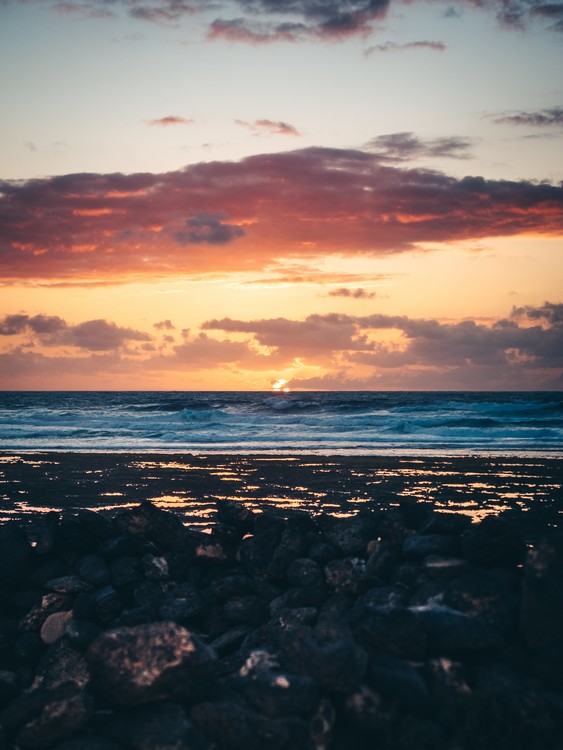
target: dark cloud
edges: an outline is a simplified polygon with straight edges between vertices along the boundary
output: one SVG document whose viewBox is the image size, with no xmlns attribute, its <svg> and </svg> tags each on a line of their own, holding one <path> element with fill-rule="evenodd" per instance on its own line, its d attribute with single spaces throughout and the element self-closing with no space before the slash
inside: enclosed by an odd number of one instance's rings
<svg viewBox="0 0 563 750">
<path fill-rule="evenodd" d="M 411 132 L 396 132 L 375 137 L 365 146 L 387 160 L 398 162 L 413 160 L 424 157 L 465 159 L 470 157 L 468 151 L 472 144 L 470 139 L 454 136 L 425 140 L 420 138 Z"/>
<path fill-rule="evenodd" d="M 274 121 L 266 119 L 262 119 L 251 122 L 247 122 L 236 118 L 235 123 L 250 130 L 257 135 L 265 134 L 276 135 L 282 135 L 299 136 L 300 134 L 298 130 L 292 125 L 282 121 Z"/>
<path fill-rule="evenodd" d="M 537 127 L 563 127 L 563 107 L 556 106 L 535 112 L 520 112 L 511 114 L 507 114 L 494 118 L 494 122 Z"/>
<path fill-rule="evenodd" d="M 553 326 L 563 326 L 563 303 L 553 303 L 545 302 L 543 306 L 537 307 L 531 306 L 517 307 L 513 308 L 511 317 L 516 318 L 527 318 L 535 321 L 539 320 L 544 321 Z"/>
<path fill-rule="evenodd" d="M 563 186 L 529 181 L 487 180 L 476 175 L 458 179 L 440 172 L 388 164 L 389 158 L 366 150 L 311 148 L 301 150 L 253 156 L 237 162 L 206 162 L 163 174 L 76 174 L 24 181 L 0 181 L 0 266 L 4 280 L 13 279 L 80 279 L 122 278 L 135 274 L 157 277 L 178 274 L 267 268 L 279 257 L 291 259 L 339 254 L 374 256 L 417 248 L 420 243 L 441 243 L 533 234 L 560 236 L 563 229 Z M 378 143 L 390 153 L 407 158 L 419 142 L 400 137 Z M 424 146 L 436 155 L 456 153 L 463 149 L 456 139 L 440 139 Z M 237 252 L 224 252 L 224 246 L 233 242 Z"/>
<path fill-rule="evenodd" d="M 190 118 L 186 118 L 178 116 L 169 115 L 161 118 L 148 120 L 146 121 L 148 125 L 153 126 L 166 127 L 178 125 L 186 125 L 193 124 L 194 120 Z"/>
<path fill-rule="evenodd" d="M 391 0 L 283 0 L 226 0 L 218 5 L 206 0 L 194 0 L 190 2 L 174 0 L 75 0 L 51 5 L 58 13 L 75 15 L 82 18 L 118 16 L 120 10 L 139 20 L 174 27 L 195 15 L 215 10 L 217 17 L 209 24 L 207 32 L 208 38 L 255 44 L 283 41 L 318 40 L 337 40 L 352 36 L 369 36 L 373 31 L 375 22 L 386 17 L 392 5 Z M 557 3 L 546 3 L 541 0 L 492 0 L 486 3 L 477 3 L 472 0 L 459 0 L 458 8 L 477 9 L 496 14 L 499 23 L 504 26 L 521 29 L 538 19 L 550 22 L 550 29 L 563 32 L 563 6 Z M 416 41 L 408 44 L 393 46 L 384 44 L 370 49 L 385 52 L 396 49 L 426 48 L 440 50 L 440 42 Z M 405 4 L 395 1 L 401 11 Z M 35 0 L 42 3 L 48 0 Z"/>
<path fill-rule="evenodd" d="M 353 316 L 341 314 L 312 315 L 301 321 L 282 318 L 247 321 L 229 319 L 211 320 L 202 325 L 205 330 L 252 334 L 257 342 L 306 363 L 317 359 L 320 352 L 325 354 L 327 364 L 332 360 L 352 366 L 358 364 L 379 369 L 412 368 L 428 367 L 437 369 L 462 368 L 473 371 L 480 368 L 521 369 L 563 368 L 563 304 L 546 303 L 542 308 L 524 308 L 523 313 L 529 321 L 540 321 L 537 325 L 520 325 L 513 320 L 500 319 L 488 326 L 470 319 L 454 323 L 445 323 L 435 319 L 424 319 L 378 314 L 367 316 Z M 388 343 L 386 339 L 378 340 L 377 332 L 394 330 L 401 334 L 400 345 Z"/>
<path fill-rule="evenodd" d="M 245 232 L 241 227 L 223 222 L 225 215 L 221 213 L 216 213 L 198 212 L 197 214 L 186 221 L 185 229 L 175 233 L 174 236 L 179 243 L 186 244 L 201 244 L 222 245 L 227 244 L 240 237 L 244 236 Z"/>
<path fill-rule="evenodd" d="M 387 42 L 371 46 L 363 52 L 366 57 L 378 52 L 398 52 L 420 49 L 428 49 L 432 51 L 442 52 L 445 51 L 447 47 L 444 43 L 436 41 L 415 41 L 403 44 L 399 44 L 392 42 Z"/>
<path fill-rule="evenodd" d="M 173 330 L 176 328 L 168 318 L 167 320 L 161 321 L 154 324 L 153 325 L 154 328 L 158 330 Z"/>
<path fill-rule="evenodd" d="M 151 337 L 146 333 L 129 328 L 117 326 L 115 323 L 100 319 L 87 321 L 76 325 L 71 325 L 58 316 L 16 314 L 6 316 L 0 323 L 0 335 L 7 336 L 26 334 L 34 334 L 38 341 L 45 346 L 71 346 L 90 351 L 107 351 L 120 349 L 130 341 L 149 342 Z"/>
<path fill-rule="evenodd" d="M 358 299 L 373 299 L 378 295 L 374 292 L 371 292 L 363 288 L 340 287 L 329 291 L 328 296 L 333 297 L 338 297 Z"/>
</svg>

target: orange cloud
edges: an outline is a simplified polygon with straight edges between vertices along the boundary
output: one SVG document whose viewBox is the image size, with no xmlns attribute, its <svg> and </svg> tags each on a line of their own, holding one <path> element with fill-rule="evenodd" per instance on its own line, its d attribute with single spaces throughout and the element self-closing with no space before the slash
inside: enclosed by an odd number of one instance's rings
<svg viewBox="0 0 563 750">
<path fill-rule="evenodd" d="M 493 237 L 528 235 L 560 235 L 563 230 L 563 187 L 526 181 L 498 181 L 477 177 L 453 178 L 441 172 L 390 166 L 381 155 L 359 150 L 311 148 L 289 152 L 254 156 L 239 161 L 202 163 L 164 174 L 74 174 L 46 179 L 0 182 L 0 266 L 3 280 L 121 278 L 265 269 L 279 258 L 320 257 L 333 254 L 385 255 L 416 248 L 419 243 L 439 243 Z"/>
<path fill-rule="evenodd" d="M 257 135 L 265 134 L 278 135 L 283 135 L 298 136 L 302 134 L 292 125 L 282 121 L 274 121 L 266 119 L 257 120 L 252 123 L 237 119 L 236 118 L 235 123 L 250 130 Z"/>
<path fill-rule="evenodd" d="M 171 116 L 167 116 L 155 119 L 147 120 L 147 124 L 151 126 L 160 126 L 165 127 L 177 125 L 188 125 L 194 123 L 194 119 L 175 116 L 169 115 Z"/>
</svg>

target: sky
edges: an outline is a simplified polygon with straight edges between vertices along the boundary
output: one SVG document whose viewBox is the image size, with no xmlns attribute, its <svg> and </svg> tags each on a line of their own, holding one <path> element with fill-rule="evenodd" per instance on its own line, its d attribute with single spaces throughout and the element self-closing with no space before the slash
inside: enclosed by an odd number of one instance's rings
<svg viewBox="0 0 563 750">
<path fill-rule="evenodd" d="M 563 4 L 541 0 L 284 0 L 0 0 L 0 390 L 271 390 L 561 390 L 563 386 Z"/>
</svg>

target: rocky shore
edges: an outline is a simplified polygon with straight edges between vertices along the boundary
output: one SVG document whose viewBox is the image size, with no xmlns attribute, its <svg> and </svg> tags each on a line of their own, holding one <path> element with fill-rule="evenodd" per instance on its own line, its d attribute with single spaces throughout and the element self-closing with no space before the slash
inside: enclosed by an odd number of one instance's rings
<svg viewBox="0 0 563 750">
<path fill-rule="evenodd" d="M 408 501 L 343 518 L 270 508 L 256 514 L 236 501 L 221 500 L 210 533 L 184 525 L 180 516 L 147 502 L 108 513 L 85 510 L 39 514 L 32 543 L 24 527 L 13 522 L 0 526 L 0 748 L 67 750 L 473 750 L 556 750 L 563 747 L 563 535 L 547 526 L 530 546 L 513 517 L 489 516 L 477 524 L 465 515 L 439 512 L 423 503 Z"/>
</svg>

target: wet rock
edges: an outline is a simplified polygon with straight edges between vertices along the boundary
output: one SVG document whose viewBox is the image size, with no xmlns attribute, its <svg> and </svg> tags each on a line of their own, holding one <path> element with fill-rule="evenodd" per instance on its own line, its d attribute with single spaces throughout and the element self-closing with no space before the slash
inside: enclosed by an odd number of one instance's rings
<svg viewBox="0 0 563 750">
<path fill-rule="evenodd" d="M 89 621 L 76 619 L 72 618 L 66 623 L 65 634 L 71 644 L 81 651 L 85 650 L 90 644 L 101 632 L 101 627 Z"/>
<path fill-rule="evenodd" d="M 462 558 L 435 554 L 431 554 L 422 561 L 422 570 L 425 575 L 430 578 L 438 578 L 441 580 L 447 579 L 449 580 L 458 578 L 469 571 L 471 567 L 469 563 Z"/>
<path fill-rule="evenodd" d="M 464 575 L 448 584 L 444 591 L 443 601 L 445 605 L 470 615 L 479 617 L 505 633 L 515 632 L 517 628 L 519 604 L 520 583 L 519 578 L 502 570 L 492 571 L 479 570 Z"/>
<path fill-rule="evenodd" d="M 318 750 L 326 750 L 331 746 L 333 737 L 333 729 L 336 718 L 336 713 L 332 702 L 326 698 L 322 698 L 319 702 L 310 720 L 310 734 L 314 747 Z"/>
<path fill-rule="evenodd" d="M 254 513 L 248 509 L 240 501 L 224 500 L 220 500 L 216 502 L 217 513 L 220 521 L 239 530 L 241 532 L 251 531 L 254 524 Z"/>
<path fill-rule="evenodd" d="M 507 520 L 492 515 L 486 517 L 478 524 L 471 526 L 464 534 L 462 538 L 462 545 L 464 556 L 471 562 L 484 567 L 491 567 L 497 565 L 515 566 L 524 562 L 526 554 L 526 548 L 522 539 L 516 530 Z"/>
<path fill-rule="evenodd" d="M 315 636 L 314 632 L 305 626 L 296 626 L 287 628 L 281 639 L 282 651 L 289 664 L 297 673 L 309 676 L 328 692 L 347 693 L 354 689 L 360 682 L 367 668 L 367 653 L 349 637 L 343 637 L 333 641 L 323 642 Z"/>
<path fill-rule="evenodd" d="M 48 591 L 65 594 L 75 594 L 92 590 L 93 586 L 77 575 L 69 575 L 51 579 L 45 583 L 45 587 Z"/>
<path fill-rule="evenodd" d="M 52 748 L 54 744 L 71 735 L 86 724 L 94 705 L 91 697 L 72 686 L 64 686 L 58 694 L 53 694 L 46 701 L 40 714 L 26 723 L 19 731 L 16 738 L 17 745 L 23 749 L 46 748 Z"/>
<path fill-rule="evenodd" d="M 30 631 L 20 635 L 15 642 L 13 649 L 14 658 L 21 664 L 28 665 L 36 663 L 44 651 L 44 643 L 40 637 L 39 633 Z"/>
<path fill-rule="evenodd" d="M 353 692 L 346 696 L 344 704 L 345 715 L 354 726 L 371 735 L 380 735 L 384 730 L 389 721 L 389 717 L 383 706 L 381 698 L 378 693 L 366 684 L 362 684 Z"/>
<path fill-rule="evenodd" d="M 133 536 L 150 539 L 163 550 L 180 551 L 185 547 L 189 535 L 180 518 L 159 508 L 147 501 L 143 501 L 140 505 L 124 511 L 116 516 L 115 525 L 117 529 Z"/>
<path fill-rule="evenodd" d="M 16 587 L 26 576 L 30 571 L 34 558 L 33 550 L 24 531 L 15 525 L 0 525 L 0 585 L 12 587 Z"/>
<path fill-rule="evenodd" d="M 420 659 L 426 656 L 428 645 L 428 636 L 427 631 L 422 622 L 411 609 L 399 607 L 390 609 L 386 607 L 368 612 L 365 617 L 358 622 L 353 624 L 353 631 L 360 643 L 372 654 L 382 652 L 408 659 Z"/>
<path fill-rule="evenodd" d="M 309 729 L 307 723 L 298 719 L 270 719 L 235 703 L 226 701 L 214 703 L 202 703 L 194 707 L 191 716 L 193 722 L 223 750 L 237 750 L 242 747 L 246 750 L 304 750 L 309 747 Z"/>
<path fill-rule="evenodd" d="M 113 586 L 120 587 L 137 583 L 142 580 L 141 569 L 141 565 L 138 559 L 132 556 L 122 556 L 109 560 L 110 579 Z"/>
<path fill-rule="evenodd" d="M 402 551 L 403 556 L 407 558 L 424 558 L 431 555 L 453 555 L 456 551 L 456 541 L 453 537 L 442 534 L 413 534 L 406 537 L 403 544 Z"/>
<path fill-rule="evenodd" d="M 84 557 L 79 561 L 77 568 L 78 574 L 82 580 L 96 587 L 100 587 L 110 583 L 111 578 L 111 574 L 104 559 L 97 555 L 92 554 Z"/>
<path fill-rule="evenodd" d="M 245 596 L 233 597 L 226 602 L 223 607 L 223 612 L 226 618 L 232 621 L 257 625 L 267 620 L 269 612 L 267 604 L 259 597 L 252 595 Z"/>
<path fill-rule="evenodd" d="M 65 611 L 70 608 L 72 601 L 71 597 L 65 594 L 49 593 L 42 597 L 40 604 L 31 609 L 20 622 L 20 630 L 24 632 L 33 631 L 39 631 L 48 616 L 56 612 Z"/>
<path fill-rule="evenodd" d="M 378 537 L 377 530 L 377 523 L 375 515 L 362 513 L 348 518 L 336 519 L 330 516 L 322 516 L 319 523 L 325 541 L 337 548 L 340 552 L 348 556 L 365 555 L 369 542 Z"/>
<path fill-rule="evenodd" d="M 460 513 L 452 513 L 435 511 L 428 519 L 420 531 L 424 534 L 442 534 L 455 536 L 459 536 L 471 526 L 472 521 L 470 516 Z"/>
<path fill-rule="evenodd" d="M 429 654 L 436 655 L 455 656 L 464 654 L 490 651 L 500 647 L 502 642 L 499 632 L 485 621 L 477 617 L 469 616 L 446 607 L 429 605 L 411 608 L 427 634 Z"/>
<path fill-rule="evenodd" d="M 400 560 L 400 550 L 397 545 L 380 539 L 368 543 L 368 558 L 366 564 L 366 578 L 370 581 L 381 585 L 389 582 L 392 574 Z"/>
<path fill-rule="evenodd" d="M 324 582 L 324 575 L 321 566 L 315 561 L 309 558 L 297 558 L 292 561 L 288 567 L 287 572 L 288 581 L 293 585 L 298 587 L 317 586 L 322 586 Z"/>
<path fill-rule="evenodd" d="M 244 625 L 240 625 L 231 628 L 213 640 L 210 644 L 211 648 L 218 654 L 221 656 L 230 653 L 238 648 L 252 631 L 251 626 Z"/>
<path fill-rule="evenodd" d="M 171 703 L 160 703 L 160 704 L 145 706 L 141 709 L 125 711 L 118 715 L 111 716 L 102 725 L 104 732 L 108 737 L 121 743 L 131 750 L 211 750 L 211 744 L 193 725 L 189 720 L 183 708 L 179 705 Z"/>
<path fill-rule="evenodd" d="M 55 689 L 66 683 L 73 683 L 77 688 L 82 689 L 86 688 L 90 681 L 90 673 L 88 665 L 80 652 L 66 639 L 61 639 L 49 647 L 40 660 L 33 685 L 34 689 L 40 687 L 50 690 Z"/>
<path fill-rule="evenodd" d="M 117 590 L 113 586 L 109 585 L 93 592 L 92 599 L 94 619 L 98 622 L 104 624 L 110 622 L 119 615 L 123 608 L 123 604 L 120 596 Z"/>
<path fill-rule="evenodd" d="M 5 670 L 0 670 L 0 711 L 18 695 L 18 680 L 16 672 Z"/>
<path fill-rule="evenodd" d="M 54 545 L 55 549 L 71 558 L 73 553 L 78 554 L 83 554 L 93 551 L 96 541 L 85 527 L 80 523 L 76 517 L 70 517 L 68 516 L 61 519 L 55 531 Z"/>
<path fill-rule="evenodd" d="M 367 586 L 366 575 L 366 565 L 364 560 L 355 557 L 337 559 L 330 562 L 325 566 L 324 570 L 326 581 L 329 587 L 337 593 L 357 594 L 364 590 Z"/>
<path fill-rule="evenodd" d="M 149 580 L 161 581 L 169 579 L 169 569 L 167 561 L 165 557 L 151 554 L 145 554 L 141 561 L 142 567 L 145 577 Z"/>
<path fill-rule="evenodd" d="M 371 660 L 368 673 L 371 686 L 384 698 L 396 705 L 401 710 L 414 713 L 424 714 L 428 713 L 431 707 L 431 701 L 428 688 L 420 673 L 407 662 L 398 658 L 381 654 Z"/>
<path fill-rule="evenodd" d="M 72 618 L 72 611 L 64 611 L 54 613 L 48 616 L 43 625 L 40 632 L 40 636 L 43 643 L 50 645 L 54 643 L 64 635 L 67 622 Z"/>
<path fill-rule="evenodd" d="M 148 703 L 156 700 L 197 695 L 212 679 L 216 655 L 198 636 L 172 622 L 159 622 L 128 628 L 119 628 L 103 632 L 89 647 L 86 654 L 92 671 L 98 693 L 111 699 L 121 705 L 132 705 Z"/>
<path fill-rule="evenodd" d="M 61 744 L 57 745 L 53 750 L 123 750 L 123 745 L 117 743 L 112 740 L 96 735 L 81 735 L 65 741 Z"/>
<path fill-rule="evenodd" d="M 204 613 L 206 609 L 206 602 L 202 596 L 195 587 L 188 583 L 175 584 L 176 585 L 164 595 L 159 604 L 159 611 L 160 615 L 163 620 L 170 620 L 178 623 L 185 624 Z"/>
<path fill-rule="evenodd" d="M 318 698 L 318 686 L 310 677 L 283 672 L 263 671 L 244 681 L 242 690 L 244 696 L 250 705 L 264 715 L 272 717 L 279 717 L 295 715 L 308 715 L 315 708 Z"/>
<path fill-rule="evenodd" d="M 521 627 L 527 642 L 531 648 L 538 650 L 563 645 L 563 534 L 555 534 L 550 537 L 544 538 L 528 554 L 525 567 L 521 611 Z"/>
</svg>

